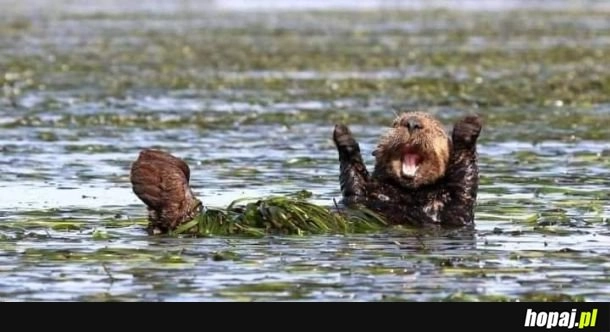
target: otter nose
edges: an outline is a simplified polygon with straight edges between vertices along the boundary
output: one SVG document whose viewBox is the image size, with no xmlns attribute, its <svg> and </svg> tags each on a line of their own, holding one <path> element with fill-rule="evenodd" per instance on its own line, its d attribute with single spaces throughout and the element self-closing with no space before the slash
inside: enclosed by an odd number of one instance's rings
<svg viewBox="0 0 610 332">
<path fill-rule="evenodd" d="M 414 131 L 422 128 L 421 122 L 415 117 L 411 117 L 406 120 L 406 126 L 409 132 L 414 132 Z"/>
</svg>

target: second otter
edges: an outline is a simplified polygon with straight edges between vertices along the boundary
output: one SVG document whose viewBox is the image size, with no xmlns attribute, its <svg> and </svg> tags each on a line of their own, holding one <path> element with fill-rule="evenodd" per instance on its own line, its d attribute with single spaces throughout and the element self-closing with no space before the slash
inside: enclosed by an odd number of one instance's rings
<svg viewBox="0 0 610 332">
<path fill-rule="evenodd" d="M 340 184 L 344 204 L 348 206 L 362 205 L 378 213 L 393 224 L 461 226 L 474 224 L 474 211 L 478 188 L 478 169 L 476 143 L 482 127 L 480 119 L 476 116 L 467 116 L 455 124 L 451 138 L 445 132 L 440 122 L 429 114 L 420 112 L 409 112 L 396 117 L 390 130 L 382 136 L 374 153 L 375 159 L 374 171 L 370 175 L 363 162 L 359 145 L 346 125 L 335 125 L 333 138 L 339 154 L 340 168 Z"/>
</svg>

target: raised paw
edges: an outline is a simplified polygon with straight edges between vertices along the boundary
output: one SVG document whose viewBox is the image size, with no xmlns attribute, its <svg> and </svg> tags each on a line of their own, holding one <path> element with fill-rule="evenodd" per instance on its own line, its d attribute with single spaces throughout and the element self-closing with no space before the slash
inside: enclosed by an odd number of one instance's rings
<svg viewBox="0 0 610 332">
<path fill-rule="evenodd" d="M 471 145 L 475 143 L 478 138 L 482 128 L 482 122 L 481 118 L 477 115 L 470 115 L 465 117 L 456 123 L 453 130 L 453 140 L 454 144 L 460 144 Z"/>
<path fill-rule="evenodd" d="M 153 150 L 143 150 L 137 160 L 132 164 L 130 176 L 133 192 L 148 208 L 151 227 L 165 231 L 173 229 L 183 222 L 191 220 L 199 211 L 202 205 L 190 188 L 189 181 L 190 170 L 184 161 L 167 153 Z"/>
<path fill-rule="evenodd" d="M 352 134 L 350 130 L 346 125 L 342 124 L 336 124 L 334 130 L 333 135 L 333 139 L 336 145 L 338 146 L 349 145 L 353 140 Z"/>
<path fill-rule="evenodd" d="M 355 154 L 359 155 L 360 151 L 359 146 L 352 134 L 349 128 L 345 125 L 341 124 L 337 124 L 334 129 L 333 136 L 333 140 L 340 154 L 344 157 L 348 157 Z"/>
</svg>

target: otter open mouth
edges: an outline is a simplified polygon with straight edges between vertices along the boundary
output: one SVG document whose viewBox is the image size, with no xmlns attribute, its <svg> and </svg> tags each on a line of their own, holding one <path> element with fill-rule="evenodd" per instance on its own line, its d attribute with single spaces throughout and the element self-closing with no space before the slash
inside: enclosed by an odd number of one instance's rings
<svg viewBox="0 0 610 332">
<path fill-rule="evenodd" d="M 403 176 L 410 177 L 414 177 L 418 169 L 422 159 L 421 155 L 412 147 L 406 147 L 403 152 L 402 161 L 402 172 Z"/>
</svg>

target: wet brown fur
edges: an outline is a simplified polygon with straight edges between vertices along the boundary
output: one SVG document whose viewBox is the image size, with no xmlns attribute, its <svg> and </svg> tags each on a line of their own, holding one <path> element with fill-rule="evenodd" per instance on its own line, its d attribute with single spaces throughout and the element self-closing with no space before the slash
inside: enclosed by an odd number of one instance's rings
<svg viewBox="0 0 610 332">
<path fill-rule="evenodd" d="M 444 176 L 449 159 L 451 142 L 441 123 L 427 113 L 417 112 L 403 113 L 393 121 L 392 126 L 381 138 L 376 150 L 372 153 L 376 158 L 375 172 L 379 177 L 391 179 L 408 188 L 415 188 L 432 183 Z M 403 147 L 410 146 L 423 156 L 423 161 L 414 177 L 408 178 L 401 176 L 402 158 Z M 406 122 L 415 117 L 419 122 L 422 128 L 409 132 Z"/>
<path fill-rule="evenodd" d="M 133 191 L 140 200 L 147 206 L 149 222 L 148 230 L 149 234 L 166 233 L 182 223 L 191 220 L 198 214 L 202 207 L 201 201 L 196 198 L 189 185 L 190 177 L 190 168 L 184 161 L 164 151 L 149 149 L 141 151 L 136 161 L 132 164 L 130 176 Z"/>
<path fill-rule="evenodd" d="M 336 125 L 333 137 L 339 153 L 340 169 L 340 183 L 344 204 L 349 205 L 363 205 L 379 213 L 392 223 L 462 225 L 472 224 L 474 219 L 474 207 L 478 185 L 478 170 L 475 144 L 482 126 L 478 117 L 467 117 L 455 124 L 451 140 L 439 122 L 427 113 L 408 113 L 397 117 L 392 126 L 381 138 L 374 153 L 376 161 L 374 171 L 371 176 L 363 163 L 359 146 L 348 127 L 343 125 Z M 183 223 L 193 219 L 202 210 L 202 204 L 190 188 L 190 168 L 184 161 L 164 151 L 145 149 L 139 155 L 136 161 L 132 164 L 130 176 L 133 192 L 147 207 L 149 215 L 149 225 L 148 230 L 149 234 L 167 233 Z M 424 157 L 414 178 L 403 177 L 400 172 L 400 153 L 406 144 L 413 147 Z M 418 119 L 419 128 L 411 133 L 407 128 L 409 119 Z"/>
<path fill-rule="evenodd" d="M 363 162 L 359 145 L 346 125 L 336 125 L 333 138 L 339 154 L 340 168 L 340 185 L 345 205 L 350 206 L 362 205 L 376 211 L 392 223 L 399 224 L 422 225 L 431 224 L 453 226 L 473 225 L 474 221 L 474 210 L 478 188 L 478 171 L 476 144 L 482 125 L 479 116 L 468 116 L 455 123 L 451 138 L 444 130 L 442 124 L 431 115 L 421 112 L 409 112 L 397 116 L 389 130 L 381 136 L 377 147 L 373 153 L 375 157 L 374 172 L 370 175 Z M 406 145 L 424 157 L 414 177 L 403 176 L 401 172 L 403 154 Z M 417 128 L 410 128 L 409 120 L 417 124 Z"/>
</svg>

